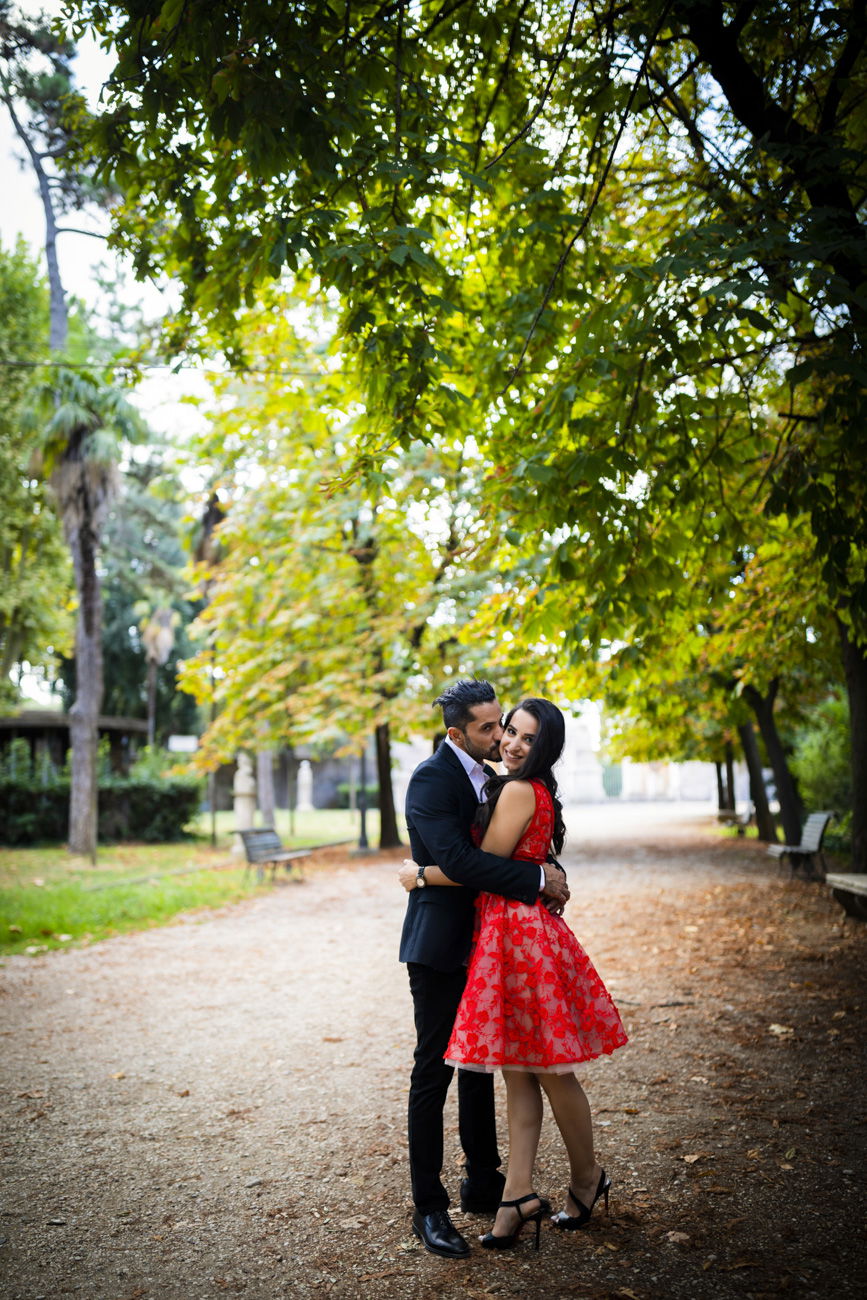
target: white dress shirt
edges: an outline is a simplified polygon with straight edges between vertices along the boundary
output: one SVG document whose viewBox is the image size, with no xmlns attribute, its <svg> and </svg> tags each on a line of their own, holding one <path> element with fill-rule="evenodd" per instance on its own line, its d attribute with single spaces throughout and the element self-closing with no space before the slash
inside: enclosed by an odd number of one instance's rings
<svg viewBox="0 0 867 1300">
<path fill-rule="evenodd" d="M 455 745 L 451 738 L 446 735 L 445 742 L 456 755 L 467 774 L 473 787 L 479 802 L 485 802 L 484 786 L 488 778 L 482 764 L 471 756 L 464 750 Z"/>
</svg>

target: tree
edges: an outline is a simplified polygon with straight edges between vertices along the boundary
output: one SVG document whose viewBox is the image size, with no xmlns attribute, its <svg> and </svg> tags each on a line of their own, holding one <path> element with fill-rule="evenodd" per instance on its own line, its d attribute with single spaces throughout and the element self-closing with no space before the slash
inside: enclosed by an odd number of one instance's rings
<svg viewBox="0 0 867 1300">
<path fill-rule="evenodd" d="M 71 760 L 69 851 L 94 856 L 96 849 L 98 764 L 97 759 L 98 723 L 103 697 L 102 597 L 99 573 L 100 538 L 107 512 L 116 491 L 119 440 L 137 440 L 142 434 L 142 420 L 121 394 L 84 370 L 58 370 L 42 391 L 41 428 L 43 460 L 71 556 L 78 603 L 75 628 L 76 696 L 69 713 Z"/>
<path fill-rule="evenodd" d="M 43 343 L 46 319 L 45 295 L 34 266 L 20 245 L 13 253 L 0 250 L 0 362 L 4 379 L 0 388 L 0 638 L 0 710 L 14 704 L 17 694 L 8 675 L 25 660 L 31 667 L 50 669 L 69 644 L 71 622 L 69 606 L 71 575 L 58 523 L 36 468 L 37 440 L 27 429 L 22 415 L 33 368 Z"/>
<path fill-rule="evenodd" d="M 184 571 L 187 560 L 183 534 L 183 490 L 175 475 L 165 467 L 166 450 L 151 444 L 146 458 L 130 457 L 120 470 L 118 495 L 111 503 L 101 539 L 100 580 L 103 605 L 102 642 L 105 686 L 102 711 L 116 716 L 147 717 L 151 711 L 155 719 L 155 740 L 161 743 L 170 732 L 193 733 L 199 729 L 195 705 L 188 695 L 176 689 L 177 660 L 194 652 L 185 631 L 197 609 L 186 597 L 187 585 Z M 144 615 L 155 608 L 169 608 L 175 642 L 167 661 L 151 675 L 139 625 Z M 63 659 L 60 672 L 65 708 L 75 699 L 75 661 Z"/>
<path fill-rule="evenodd" d="M 721 762 L 723 743 L 751 719 L 759 728 L 774 775 L 786 837 L 800 832 L 803 809 L 787 763 L 794 729 L 837 677 L 840 669 L 833 619 L 820 573 L 810 564 L 811 541 L 806 521 L 767 518 L 741 504 L 732 521 L 722 522 L 712 543 L 696 526 L 686 538 L 692 511 L 672 504 L 681 486 L 676 476 L 661 475 L 659 483 L 647 481 L 640 496 L 621 494 L 596 527 L 586 520 L 583 533 L 561 529 L 554 577 L 548 548 L 539 547 L 540 530 L 553 528 L 533 507 L 527 511 L 523 583 L 525 594 L 518 616 L 524 635 L 547 640 L 562 663 L 560 689 L 568 695 L 603 695 L 612 710 L 627 715 L 623 743 L 632 757 L 647 757 L 650 738 L 670 757 L 699 756 Z M 698 514 L 740 499 L 744 471 L 731 468 L 727 484 L 717 473 L 710 491 L 694 473 L 688 485 Z M 512 592 L 491 602 L 480 622 L 496 626 L 515 597 Z M 571 656 L 562 641 L 564 626 L 573 629 Z M 761 781 L 757 757 L 752 771 L 754 794 Z M 603 526 L 615 540 L 606 547 L 598 541 Z M 738 546 L 732 553 L 732 527 L 737 528 Z M 583 646 L 574 646 L 579 628 Z"/>
<path fill-rule="evenodd" d="M 694 0 L 648 0 L 586 8 L 508 3 L 447 6 L 249 6 L 215 15 L 194 0 L 182 7 L 80 1 L 67 11 L 116 42 L 115 94 L 94 130 L 94 149 L 129 178 L 130 203 L 118 212 L 118 239 L 135 251 L 142 272 L 171 266 L 185 282 L 185 313 L 178 336 L 192 337 L 202 319 L 217 319 L 229 335 L 236 305 L 284 266 L 342 294 L 344 330 L 365 363 L 375 445 L 427 437 L 459 392 L 478 403 L 478 429 L 493 457 L 515 436 L 511 465 L 550 505 L 551 534 L 607 512 L 612 480 L 679 463 L 685 481 L 705 398 L 693 402 L 689 385 L 715 339 L 719 395 L 739 388 L 746 408 L 758 373 L 780 379 L 780 433 L 756 465 L 755 492 L 767 510 L 810 520 L 814 551 L 838 624 L 853 717 L 854 861 L 867 869 L 867 597 L 863 370 L 867 244 L 859 215 L 867 179 L 863 105 L 867 27 L 862 0 L 834 6 Z M 711 470 L 738 453 L 717 420 L 699 453 Z M 593 379 L 610 386 L 616 407 L 604 437 Z M 652 435 L 669 424 L 661 458 Z M 653 583 L 642 598 L 653 605 L 661 590 Z M 571 450 L 569 476 L 557 471 Z"/>
<path fill-rule="evenodd" d="M 719 810 L 735 811 L 733 761 L 734 737 L 738 737 L 749 776 L 750 791 L 759 839 L 771 843 L 777 840 L 776 826 L 770 810 L 759 749 L 752 723 L 744 706 L 740 705 L 718 684 L 716 694 L 711 683 L 703 675 L 673 681 L 667 671 L 664 688 L 660 689 L 659 676 L 652 687 L 647 674 L 611 696 L 612 712 L 606 715 L 607 750 L 614 759 L 628 757 L 638 761 L 665 756 L 674 761 L 713 761 L 717 771 Z M 722 780 L 723 763 L 726 771 L 725 786 Z"/>
<path fill-rule="evenodd" d="M 204 647 L 184 668 L 183 681 L 203 706 L 214 695 L 219 708 L 199 751 L 204 762 L 230 757 L 239 748 L 324 738 L 356 749 L 372 735 L 375 743 L 383 848 L 399 843 L 391 780 L 391 742 L 430 722 L 430 701 L 443 675 L 473 662 L 487 647 L 461 650 L 455 634 L 485 587 L 485 574 L 472 572 L 491 540 L 476 514 L 481 462 L 440 439 L 385 463 L 372 478 L 342 480 L 350 450 L 365 420 L 351 366 L 342 355 L 329 356 L 328 319 L 321 320 L 317 345 L 298 337 L 292 323 L 298 303 L 277 292 L 246 320 L 245 343 L 253 371 L 243 382 L 228 381 L 218 390 L 211 430 L 194 454 L 211 466 L 220 484 L 223 518 L 210 564 L 196 575 L 208 588 L 208 602 L 199 619 Z M 280 356 L 280 370 L 268 360 Z"/>
<path fill-rule="evenodd" d="M 142 436 L 142 421 L 118 390 L 108 386 L 96 373 L 62 366 L 69 343 L 69 313 L 57 255 L 58 216 L 81 208 L 95 194 L 80 158 L 74 157 L 72 126 L 80 127 L 86 116 L 80 96 L 73 93 L 71 67 L 73 51 L 68 42 L 54 37 L 42 20 L 30 23 L 16 19 L 10 4 L 0 6 L 0 54 L 3 59 L 0 94 L 36 178 L 46 223 L 45 250 L 49 284 L 50 318 L 49 344 L 55 369 L 48 387 L 42 389 L 42 455 L 70 550 L 78 604 L 75 636 L 76 698 L 69 712 L 72 756 L 69 837 L 69 851 L 95 857 L 97 834 L 97 729 L 103 694 L 101 626 L 102 606 L 98 562 L 101 531 L 115 487 L 119 439 Z"/>
<path fill-rule="evenodd" d="M 107 201 L 110 189 L 95 184 L 90 166 L 76 150 L 77 133 L 84 125 L 87 115 L 84 100 L 74 87 L 72 65 L 75 55 L 74 45 L 53 32 L 45 16 L 32 19 L 22 17 L 10 0 L 1 0 L 0 5 L 0 96 L 36 181 L 46 223 L 45 251 L 49 288 L 49 349 L 58 354 L 66 350 L 68 335 L 68 303 L 61 276 L 57 240 L 63 232 L 101 238 L 96 231 L 59 226 L 61 219 L 70 214 Z"/>
</svg>

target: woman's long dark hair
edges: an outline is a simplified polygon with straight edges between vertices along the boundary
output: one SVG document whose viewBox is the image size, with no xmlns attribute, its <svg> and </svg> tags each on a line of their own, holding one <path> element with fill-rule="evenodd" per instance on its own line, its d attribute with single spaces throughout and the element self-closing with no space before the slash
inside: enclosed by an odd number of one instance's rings
<svg viewBox="0 0 867 1300">
<path fill-rule="evenodd" d="M 538 721 L 538 730 L 526 759 L 518 771 L 505 775 L 496 775 L 488 779 L 484 788 L 488 800 L 479 807 L 474 821 L 483 836 L 491 819 L 502 789 L 512 780 L 540 780 L 551 794 L 554 811 L 554 826 L 552 838 L 552 847 L 555 854 L 560 854 L 565 837 L 565 828 L 562 816 L 562 805 L 558 797 L 558 787 L 552 769 L 562 754 L 565 741 L 565 720 L 559 708 L 547 699 L 531 697 L 520 702 L 506 716 L 504 726 L 508 726 L 517 710 L 525 710 Z"/>
</svg>

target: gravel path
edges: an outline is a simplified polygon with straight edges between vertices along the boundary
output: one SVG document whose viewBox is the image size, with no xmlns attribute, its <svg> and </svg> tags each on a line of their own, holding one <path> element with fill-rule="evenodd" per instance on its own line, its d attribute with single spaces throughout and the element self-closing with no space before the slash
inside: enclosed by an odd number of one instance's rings
<svg viewBox="0 0 867 1300">
<path fill-rule="evenodd" d="M 614 1179 L 611 1220 L 600 1216 L 584 1234 L 545 1233 L 538 1257 L 524 1241 L 516 1251 L 451 1263 L 425 1254 L 410 1233 L 404 1122 L 413 1037 L 406 977 L 395 956 L 405 899 L 393 875 L 401 853 L 358 859 L 322 854 L 301 884 L 283 883 L 250 902 L 82 949 L 7 959 L 0 972 L 3 1098 L 2 1294 L 12 1300 L 76 1296 L 91 1300 L 199 1300 L 208 1297 L 375 1297 L 380 1300 L 505 1296 L 646 1299 L 652 1297 L 864 1296 L 864 1129 L 849 1118 L 865 1068 L 864 1001 L 867 927 L 846 920 L 821 886 L 786 880 L 756 844 L 724 837 L 695 809 L 628 807 L 572 811 L 569 919 L 620 1004 L 632 1043 L 586 1076 L 600 1156 Z M 559 1199 L 565 1171 L 554 1124 L 547 1117 L 539 1163 L 539 1190 Z M 450 1185 L 456 1190 L 460 1174 L 453 1102 L 446 1118 Z M 470 1239 L 490 1225 L 483 1219 L 455 1214 Z"/>
</svg>

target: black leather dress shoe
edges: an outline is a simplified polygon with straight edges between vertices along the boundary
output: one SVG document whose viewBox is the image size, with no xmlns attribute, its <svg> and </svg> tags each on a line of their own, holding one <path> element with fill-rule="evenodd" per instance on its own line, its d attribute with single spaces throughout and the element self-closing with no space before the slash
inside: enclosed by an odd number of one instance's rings
<svg viewBox="0 0 867 1300">
<path fill-rule="evenodd" d="M 447 1211 L 443 1210 L 424 1214 L 415 1209 L 412 1221 L 413 1232 L 422 1242 L 426 1250 L 432 1253 L 449 1258 L 465 1258 L 471 1252 L 468 1243 L 457 1231 L 452 1224 Z"/>
<path fill-rule="evenodd" d="M 461 1182 L 460 1195 L 461 1207 L 464 1212 L 479 1214 L 495 1214 L 499 1207 L 505 1184 L 505 1178 L 501 1173 L 496 1172 L 484 1187 L 475 1186 L 468 1177 Z"/>
</svg>

